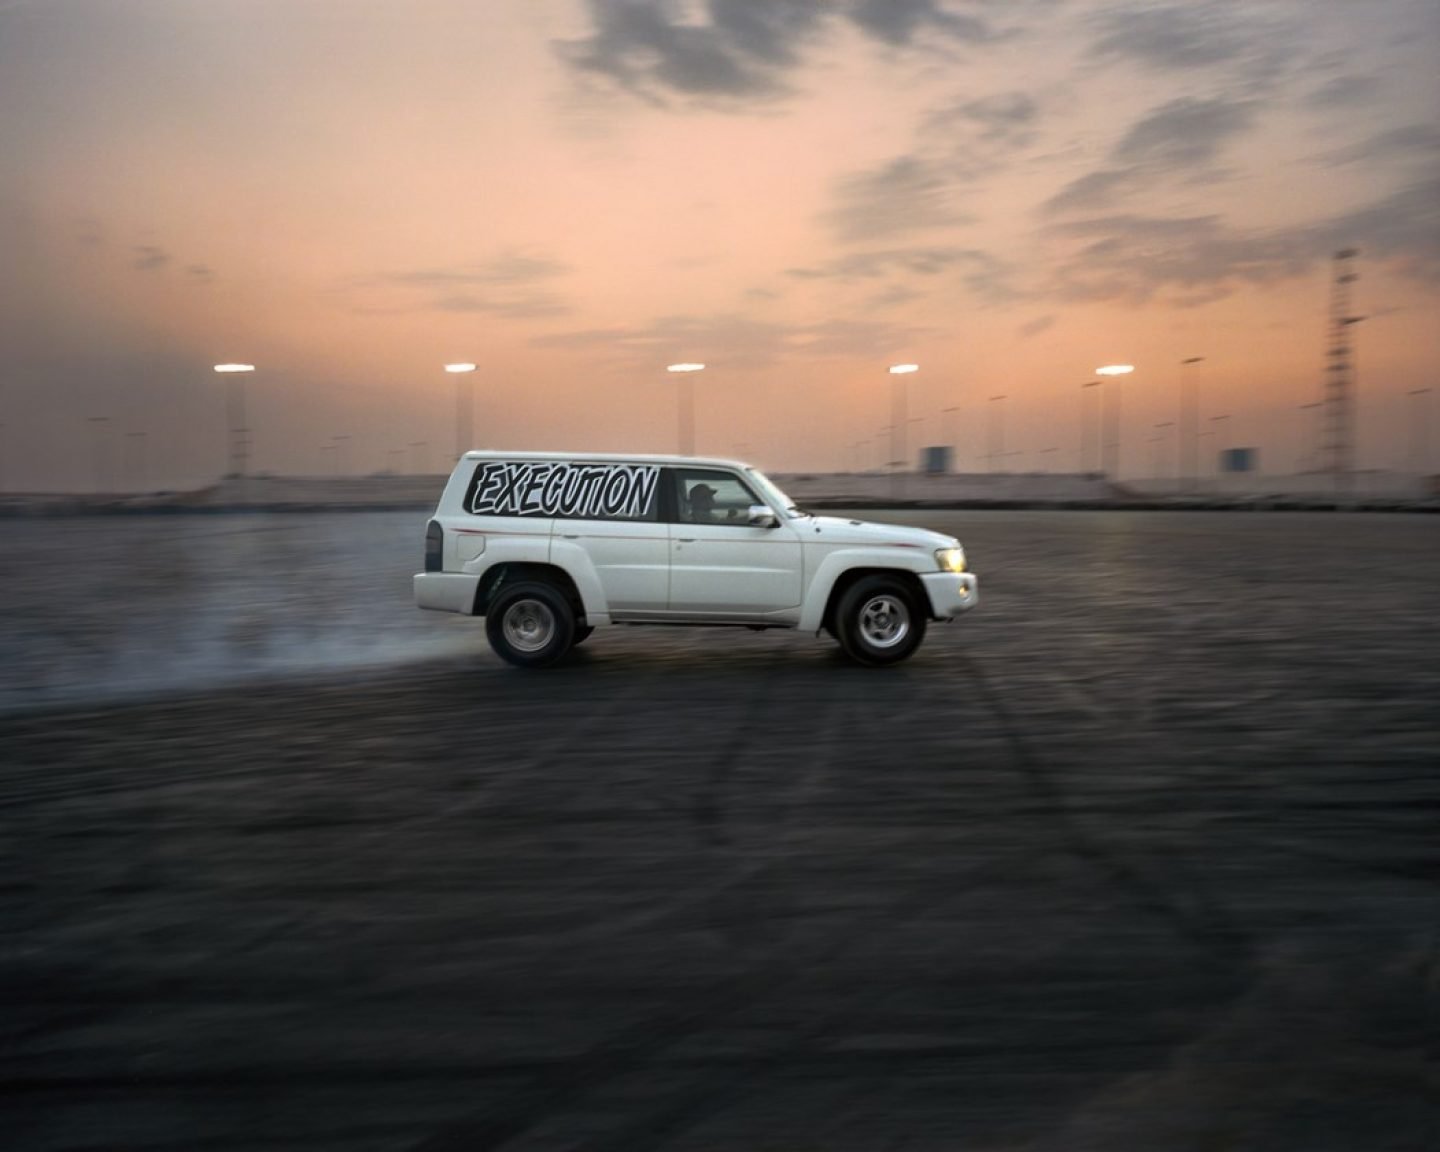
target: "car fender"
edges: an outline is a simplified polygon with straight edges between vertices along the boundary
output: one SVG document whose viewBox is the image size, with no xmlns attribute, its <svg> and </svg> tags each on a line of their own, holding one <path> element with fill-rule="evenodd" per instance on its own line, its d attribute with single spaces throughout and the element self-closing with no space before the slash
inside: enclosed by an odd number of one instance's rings
<svg viewBox="0 0 1440 1152">
<path fill-rule="evenodd" d="M 934 557 L 922 547 L 908 544 L 836 548 L 820 560 L 809 583 L 803 603 L 798 628 L 802 631 L 818 631 L 822 624 L 826 607 L 835 584 L 848 572 L 858 569 L 873 570 L 889 570 L 918 574 L 935 570 Z"/>
<path fill-rule="evenodd" d="M 587 625 L 593 626 L 610 623 L 609 607 L 589 553 L 579 544 L 563 539 L 552 539 L 548 562 L 566 572 L 574 582 L 584 607 Z"/>
</svg>

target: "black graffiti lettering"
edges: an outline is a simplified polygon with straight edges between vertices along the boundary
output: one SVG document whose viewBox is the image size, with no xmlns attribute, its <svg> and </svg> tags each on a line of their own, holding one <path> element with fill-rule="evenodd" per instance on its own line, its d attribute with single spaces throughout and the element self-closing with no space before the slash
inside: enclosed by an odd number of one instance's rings
<svg viewBox="0 0 1440 1152">
<path fill-rule="evenodd" d="M 563 470 L 563 485 L 560 497 L 556 507 L 557 515 L 574 516 L 578 514 L 583 506 L 582 480 L 583 474 L 580 469 L 566 466 Z"/>
<path fill-rule="evenodd" d="M 629 476 L 622 470 L 617 469 L 611 472 L 605 481 L 603 492 L 603 513 L 608 516 L 623 516 L 630 491 Z"/>
<path fill-rule="evenodd" d="M 553 515 L 542 500 L 541 492 L 553 466 L 549 465 L 533 465 L 527 467 L 524 479 L 519 488 L 520 493 L 519 498 L 518 512 L 522 515 L 544 512 Z"/>
<path fill-rule="evenodd" d="M 495 463 L 487 463 L 482 467 L 471 506 L 471 512 L 478 513 L 488 511 L 493 508 L 494 496 L 502 483 L 503 473 L 503 466 Z"/>
<path fill-rule="evenodd" d="M 541 499 L 542 507 L 552 515 L 557 514 L 561 503 L 561 493 L 568 468 L 562 464 L 552 465 L 546 478 Z"/>
<path fill-rule="evenodd" d="M 476 480 L 470 511 L 476 514 L 520 515 L 544 515 L 586 518 L 642 518 L 649 515 L 657 491 L 659 472 L 658 467 L 587 463 L 559 463 L 489 462 L 482 466 Z"/>
<path fill-rule="evenodd" d="M 637 518 L 647 515 L 658 481 L 658 468 L 636 468 L 633 473 L 632 496 L 629 508 L 629 515 Z"/>
<path fill-rule="evenodd" d="M 599 514 L 598 495 L 602 473 L 592 468 L 586 468 L 582 484 L 581 514 L 583 518 L 594 518 Z"/>
<path fill-rule="evenodd" d="M 506 464 L 504 471 L 504 482 L 495 502 L 497 511 L 503 514 L 514 514 L 518 509 L 518 495 L 520 487 L 529 470 L 529 466 L 522 464 Z"/>
</svg>

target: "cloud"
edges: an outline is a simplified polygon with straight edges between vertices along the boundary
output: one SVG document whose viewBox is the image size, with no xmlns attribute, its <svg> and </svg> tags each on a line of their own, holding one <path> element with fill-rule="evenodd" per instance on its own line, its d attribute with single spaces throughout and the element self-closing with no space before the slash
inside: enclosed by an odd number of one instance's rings
<svg viewBox="0 0 1440 1152">
<path fill-rule="evenodd" d="M 1319 158 L 1319 162 L 1327 166 L 1336 167 L 1359 163 L 1372 164 L 1394 161 L 1416 161 L 1433 163 L 1440 152 L 1440 129 L 1428 121 L 1403 126 L 1370 136 L 1356 143 L 1324 154 Z"/>
<path fill-rule="evenodd" d="M 565 315 L 571 311 L 571 307 L 557 297 L 549 294 L 539 294 L 510 298 L 476 293 L 459 292 L 436 295 L 427 304 L 428 310 L 457 313 L 485 313 L 520 319 Z"/>
<path fill-rule="evenodd" d="M 850 19 L 865 32 L 888 45 L 903 46 L 912 43 L 919 34 L 927 32 L 939 33 L 959 40 L 976 43 L 996 39 L 996 34 L 987 22 L 973 15 L 961 15 L 947 11 L 933 0 L 859 0 L 851 6 Z"/>
<path fill-rule="evenodd" d="M 447 266 L 385 272 L 349 282 L 341 293 L 352 298 L 349 309 L 360 314 L 393 314 L 414 311 L 494 314 L 514 318 L 534 318 L 568 314 L 572 306 L 549 286 L 569 272 L 568 266 L 547 257 L 506 250 L 487 260 Z M 395 289 L 400 289 L 405 302 L 395 303 Z M 385 297 L 385 303 L 376 303 L 375 296 Z"/>
<path fill-rule="evenodd" d="M 911 281 L 915 277 L 939 279 L 942 291 L 947 273 L 980 300 L 991 304 L 1008 303 L 1021 295 L 1015 286 L 1016 271 L 986 250 L 946 246 L 923 247 L 875 250 L 848 254 L 818 265 L 787 269 L 785 275 L 798 280 L 829 280 L 852 283 L 881 279 L 891 280 L 890 287 L 871 299 L 895 303 L 903 299 L 918 298 L 919 292 Z"/>
<path fill-rule="evenodd" d="M 504 252 L 488 260 L 449 267 L 423 269 L 384 274 L 384 278 L 396 283 L 430 286 L 459 285 L 530 285 L 551 280 L 565 274 L 568 270 L 567 266 L 552 259 L 513 252 Z"/>
<path fill-rule="evenodd" d="M 1024 92 L 1010 91 L 975 99 L 962 100 L 934 110 L 923 116 L 919 126 L 920 136 L 932 147 L 943 151 L 943 164 L 950 178 L 961 183 L 991 178 L 1016 153 L 1032 144 L 1038 135 L 1038 105 Z"/>
<path fill-rule="evenodd" d="M 1212 162 L 1229 139 L 1247 130 L 1254 120 L 1255 104 L 1249 101 L 1182 98 L 1168 103 L 1154 110 L 1133 126 L 1112 152 L 1113 158 L 1120 162 L 1170 168 L 1195 168 Z"/>
<path fill-rule="evenodd" d="M 692 358 L 728 369 L 757 369 L 792 360 L 866 357 L 877 358 L 910 347 L 925 330 L 871 319 L 835 319 L 813 325 L 787 325 L 767 323 L 731 314 L 705 316 L 672 316 L 659 318 L 644 326 L 589 329 L 540 336 L 531 341 L 535 347 L 584 351 L 613 366 L 640 371 L 656 370 L 672 360 Z"/>
<path fill-rule="evenodd" d="M 1037 106 L 1034 100 L 1024 92 L 1012 91 L 993 95 L 960 104 L 953 112 L 954 117 L 979 125 L 983 139 L 1012 142 L 1017 138 L 1029 139 L 1037 113 Z"/>
<path fill-rule="evenodd" d="M 1142 302 L 1167 292 L 1172 303 L 1182 294 L 1194 299 L 1201 288 L 1228 294 L 1229 285 L 1239 281 L 1261 284 L 1303 274 L 1321 254 L 1313 241 L 1295 230 L 1261 234 L 1245 234 L 1226 228 L 1218 216 L 1168 218 L 1121 215 L 1082 220 L 1053 227 L 1053 234 L 1079 242 L 1059 264 L 1050 288 L 1053 295 L 1070 301 L 1111 300 Z"/>
<path fill-rule="evenodd" d="M 1047 314 L 1035 318 L 1020 326 L 1018 333 L 1022 339 L 1027 339 L 1035 336 L 1053 327 L 1058 317 L 1054 314 Z"/>
<path fill-rule="evenodd" d="M 555 43 L 556 54 L 578 75 L 603 80 L 652 103 L 667 106 L 671 97 L 703 104 L 747 104 L 789 94 L 788 76 L 802 64 L 804 51 L 836 22 L 846 22 L 870 38 L 891 47 L 904 47 L 936 37 L 967 43 L 982 43 L 1001 37 L 982 16 L 955 13 L 936 0 L 742 0 L 701 0 L 687 5 L 674 0 L 586 0 L 593 34 Z"/>
<path fill-rule="evenodd" d="M 1394 263 L 1404 276 L 1440 287 L 1440 164 L 1436 164 L 1424 175 L 1372 204 L 1344 214 L 1321 226 L 1319 231 L 1331 247 L 1354 245 L 1359 247 L 1363 256 L 1383 258 Z"/>
<path fill-rule="evenodd" d="M 849 281 L 875 278 L 898 272 L 929 276 L 940 274 L 962 261 L 988 259 L 983 252 L 952 247 L 925 247 L 875 250 L 848 254 L 820 265 L 787 269 L 786 275 L 799 279 L 836 279 Z"/>
<path fill-rule="evenodd" d="M 1104 169 L 1089 173 L 1070 182 L 1042 205 L 1045 211 L 1053 213 L 1076 210 L 1094 210 L 1104 208 L 1116 200 L 1122 192 L 1138 189 L 1145 183 L 1144 177 L 1138 168 Z"/>
<path fill-rule="evenodd" d="M 892 284 L 869 298 L 866 302 L 867 308 L 874 310 L 894 308 L 913 303 L 926 298 L 928 294 L 903 284 Z"/>
<path fill-rule="evenodd" d="M 1275 41 L 1274 21 L 1252 5 L 1211 0 L 1204 3 L 1184 2 L 1157 5 L 1147 0 L 1113 6 L 1092 18 L 1097 35 L 1089 52 L 1102 59 L 1127 60 L 1161 73 L 1239 64 L 1249 72 L 1258 71 L 1279 50 L 1265 47 L 1288 41 Z"/>
<path fill-rule="evenodd" d="M 152 245 L 137 245 L 132 248 L 134 258 L 131 265 L 134 269 L 142 271 L 154 271 L 164 268 L 170 261 L 170 254 L 162 248 Z"/>
<path fill-rule="evenodd" d="M 816 32 L 829 7 L 823 0 L 773 0 L 762 5 L 740 0 L 708 0 L 703 6 L 707 21 L 694 21 L 686 10 L 666 0 L 588 0 L 594 34 L 586 39 L 561 42 L 556 46 L 561 58 L 577 72 L 610 80 L 625 90 L 663 104 L 666 93 L 692 97 L 742 99 L 769 98 L 787 91 L 783 74 L 798 63 L 801 45 Z"/>
<path fill-rule="evenodd" d="M 990 302 L 1013 301 L 1017 293 L 1012 286 L 1013 270 L 983 249 L 937 245 L 930 248 L 887 248 L 866 252 L 852 252 L 821 264 L 785 269 L 785 274 L 794 279 L 811 279 L 856 282 L 887 278 L 898 282 L 917 275 L 932 279 L 951 273 L 974 292 Z"/>
<path fill-rule="evenodd" d="M 1305 102 L 1312 107 L 1323 109 L 1345 108 L 1369 104 L 1380 91 L 1380 84 L 1375 78 L 1367 76 L 1342 75 L 1331 79 L 1305 97 Z"/>
<path fill-rule="evenodd" d="M 906 155 L 895 158 L 877 169 L 841 177 L 835 191 L 836 207 L 825 214 L 825 219 L 841 240 L 846 242 L 952 226 L 970 222 L 970 218 L 957 211 L 951 201 L 951 183 L 943 166 L 921 155 Z"/>
<path fill-rule="evenodd" d="M 104 227 L 97 219 L 86 217 L 77 219 L 74 223 L 76 242 L 86 248 L 100 248 L 107 242 Z"/>
<path fill-rule="evenodd" d="M 1364 261 L 1389 263 L 1401 276 L 1440 286 L 1440 173 L 1439 169 L 1359 209 L 1303 225 L 1268 230 L 1232 228 L 1216 215 L 1164 219 L 1134 215 L 1111 215 L 1050 226 L 1046 234 L 1067 251 L 1053 262 L 1054 271 L 1041 294 L 1066 301 L 1120 300 L 1138 304 L 1156 298 L 1172 304 L 1191 305 L 1229 296 L 1239 285 L 1267 285 L 1308 274 L 1341 247 L 1358 247 Z"/>
<path fill-rule="evenodd" d="M 1104 209 L 1125 196 L 1149 187 L 1167 176 L 1183 173 L 1193 178 L 1217 175 L 1214 166 L 1227 142 L 1250 129 L 1259 106 L 1253 101 L 1181 98 L 1157 107 L 1133 125 L 1109 153 L 1109 165 L 1071 181 L 1043 205 L 1048 213 Z"/>
</svg>

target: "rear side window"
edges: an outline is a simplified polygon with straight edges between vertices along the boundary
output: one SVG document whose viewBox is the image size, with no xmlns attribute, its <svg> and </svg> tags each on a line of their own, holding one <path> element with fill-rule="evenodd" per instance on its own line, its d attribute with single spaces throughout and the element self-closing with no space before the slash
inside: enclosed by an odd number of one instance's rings
<svg viewBox="0 0 1440 1152">
<path fill-rule="evenodd" d="M 659 520 L 658 497 L 659 466 L 650 465 L 557 461 L 484 461 L 478 465 L 466 491 L 464 509 L 474 515 L 617 520 Z"/>
</svg>

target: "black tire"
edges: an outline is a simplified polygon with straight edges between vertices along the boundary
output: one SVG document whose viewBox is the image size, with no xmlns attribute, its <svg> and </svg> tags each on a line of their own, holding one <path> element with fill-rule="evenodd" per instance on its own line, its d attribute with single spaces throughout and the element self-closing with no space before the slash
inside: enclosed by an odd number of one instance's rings
<svg viewBox="0 0 1440 1152">
<path fill-rule="evenodd" d="M 492 648 L 505 661 L 520 667 L 543 667 L 554 663 L 572 647 L 576 633 L 575 612 L 562 592 L 549 583 L 530 581 L 502 587 L 489 606 L 486 615 L 486 633 Z"/>
<path fill-rule="evenodd" d="M 577 646 L 584 642 L 594 631 L 594 626 L 577 626 L 572 642 L 572 646 Z"/>
<path fill-rule="evenodd" d="M 923 640 L 928 621 L 909 586 L 896 578 L 878 575 L 860 578 L 842 594 L 836 608 L 834 630 L 845 653 L 858 663 L 875 666 L 898 663 L 913 654 Z"/>
</svg>

